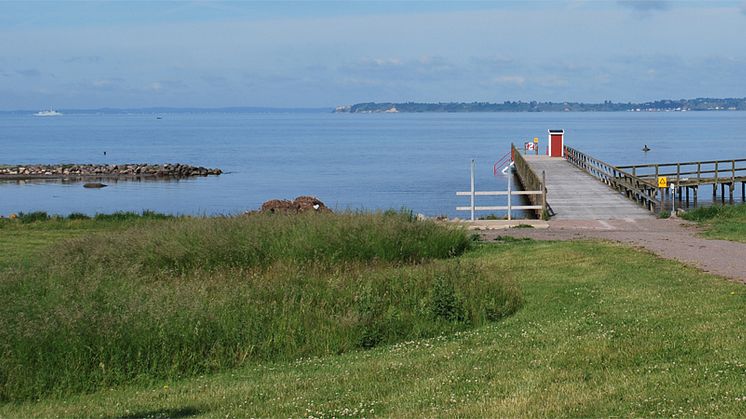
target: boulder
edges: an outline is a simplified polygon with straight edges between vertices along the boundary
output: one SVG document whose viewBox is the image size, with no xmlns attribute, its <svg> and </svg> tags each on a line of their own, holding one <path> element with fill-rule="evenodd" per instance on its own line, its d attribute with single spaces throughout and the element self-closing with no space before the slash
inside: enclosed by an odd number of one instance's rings
<svg viewBox="0 0 746 419">
<path fill-rule="evenodd" d="M 258 213 L 289 214 L 293 214 L 309 212 L 332 212 L 325 204 L 316 197 L 308 196 L 299 196 L 292 201 L 288 200 L 270 200 L 263 203 Z"/>
<path fill-rule="evenodd" d="M 316 197 L 308 196 L 298 196 L 293 202 L 297 208 L 299 212 L 313 211 L 318 212 L 331 212 L 331 210 L 325 206 L 325 204 Z"/>
<path fill-rule="evenodd" d="M 273 200 L 267 201 L 261 205 L 260 213 L 287 213 L 296 212 L 295 207 L 292 201 L 286 200 Z"/>
</svg>

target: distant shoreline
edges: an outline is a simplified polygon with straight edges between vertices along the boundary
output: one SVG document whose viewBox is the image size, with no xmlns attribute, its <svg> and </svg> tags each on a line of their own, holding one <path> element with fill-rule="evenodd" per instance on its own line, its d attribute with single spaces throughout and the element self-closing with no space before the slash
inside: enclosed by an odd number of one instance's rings
<svg viewBox="0 0 746 419">
<path fill-rule="evenodd" d="M 308 113 L 328 113 L 334 111 L 334 107 L 304 108 L 284 108 L 262 107 L 233 107 L 211 108 L 189 108 L 167 107 L 152 107 L 148 108 L 101 108 L 79 109 L 66 109 L 68 108 L 56 109 L 64 115 L 84 114 L 125 115 L 129 114 L 142 115 L 159 115 L 176 114 L 207 113 L 231 113 L 235 114 L 246 113 L 261 113 L 270 114 L 293 113 L 301 114 Z M 25 110 L 0 110 L 0 115 L 35 115 L 39 110 L 23 109 Z"/>
<path fill-rule="evenodd" d="M 231 114 L 254 113 L 276 114 L 291 113 L 297 114 L 312 113 L 415 113 L 434 112 L 449 113 L 472 112 L 676 112 L 699 111 L 746 111 L 746 97 L 742 98 L 720 98 L 664 99 L 639 103 L 605 101 L 601 103 L 569 102 L 508 101 L 500 103 L 482 102 L 368 102 L 349 105 L 322 107 L 267 107 L 249 106 L 227 107 L 184 107 L 102 108 L 58 109 L 63 115 L 78 114 L 107 114 L 116 115 L 125 114 L 148 115 L 204 113 L 226 113 Z M 22 109 L 20 110 L 0 110 L 0 115 L 35 115 L 40 109 Z"/>
<path fill-rule="evenodd" d="M 701 111 L 746 111 L 746 98 L 695 98 L 697 99 L 662 100 L 639 103 L 616 103 L 609 101 L 601 103 L 566 102 L 540 102 L 506 101 L 502 103 L 476 102 L 467 103 L 461 102 L 425 103 L 411 102 L 402 103 L 388 102 L 372 102 L 350 105 L 338 106 L 334 112 L 339 113 L 423 113 L 427 112 L 446 113 L 491 112 L 678 112 Z"/>
</svg>

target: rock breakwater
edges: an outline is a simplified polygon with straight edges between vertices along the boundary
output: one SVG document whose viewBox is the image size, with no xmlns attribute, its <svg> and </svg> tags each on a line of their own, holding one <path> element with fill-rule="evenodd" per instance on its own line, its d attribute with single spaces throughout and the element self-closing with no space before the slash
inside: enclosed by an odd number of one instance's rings
<svg viewBox="0 0 746 419">
<path fill-rule="evenodd" d="M 177 164 L 119 164 L 115 165 L 81 164 L 35 165 L 0 166 L 0 179 L 5 178 L 21 179 L 26 178 L 72 178 L 95 177 L 101 178 L 106 177 L 116 178 L 120 177 L 179 178 L 199 176 L 219 175 L 223 172 L 219 169 L 202 167 L 176 163 Z"/>
</svg>

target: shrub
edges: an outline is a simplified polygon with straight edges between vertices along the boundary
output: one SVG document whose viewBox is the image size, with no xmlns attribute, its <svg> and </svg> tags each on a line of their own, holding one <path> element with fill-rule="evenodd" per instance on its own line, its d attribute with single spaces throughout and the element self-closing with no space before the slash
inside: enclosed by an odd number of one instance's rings
<svg viewBox="0 0 746 419">
<path fill-rule="evenodd" d="M 29 213 L 18 212 L 17 219 L 22 223 L 30 223 L 48 220 L 50 217 L 46 212 L 42 211 L 38 211 Z"/>
<path fill-rule="evenodd" d="M 440 272 L 435 277 L 433 281 L 430 302 L 431 311 L 434 317 L 438 319 L 443 319 L 447 321 L 459 322 L 464 320 L 464 311 L 461 298 L 456 294 L 453 276 L 446 273 L 448 272 Z M 463 279 L 459 277 L 454 279 Z"/>
<path fill-rule="evenodd" d="M 76 212 L 72 213 L 70 213 L 67 217 L 67 219 L 72 220 L 86 220 L 92 218 L 87 215 L 82 213 Z"/>
</svg>

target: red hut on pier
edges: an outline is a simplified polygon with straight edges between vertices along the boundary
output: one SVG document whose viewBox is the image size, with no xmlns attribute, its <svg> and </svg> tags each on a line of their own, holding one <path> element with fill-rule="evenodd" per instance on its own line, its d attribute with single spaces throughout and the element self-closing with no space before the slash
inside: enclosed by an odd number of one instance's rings
<svg viewBox="0 0 746 419">
<path fill-rule="evenodd" d="M 564 130 L 552 130 L 548 130 L 549 137 L 548 141 L 549 143 L 547 153 L 550 157 L 564 157 Z"/>
</svg>

